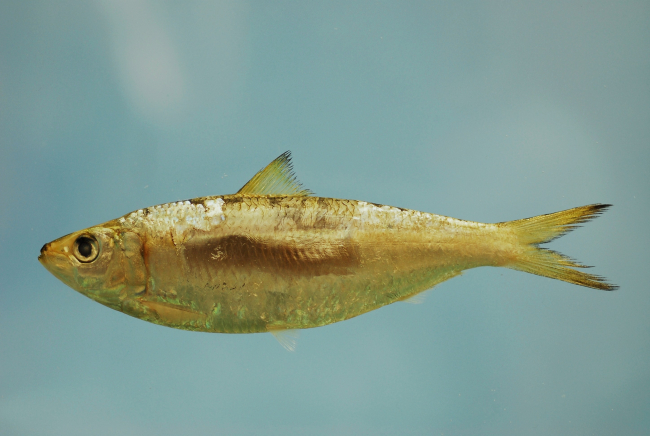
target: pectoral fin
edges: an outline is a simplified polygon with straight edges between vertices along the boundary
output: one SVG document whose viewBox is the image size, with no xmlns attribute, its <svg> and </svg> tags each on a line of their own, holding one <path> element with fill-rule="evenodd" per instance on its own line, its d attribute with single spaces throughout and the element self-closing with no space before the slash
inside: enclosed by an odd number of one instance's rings
<svg viewBox="0 0 650 436">
<path fill-rule="evenodd" d="M 297 339 L 299 335 L 299 330 L 294 329 L 290 330 L 270 330 L 270 332 L 286 350 L 293 352 L 296 348 L 297 343 Z"/>
</svg>

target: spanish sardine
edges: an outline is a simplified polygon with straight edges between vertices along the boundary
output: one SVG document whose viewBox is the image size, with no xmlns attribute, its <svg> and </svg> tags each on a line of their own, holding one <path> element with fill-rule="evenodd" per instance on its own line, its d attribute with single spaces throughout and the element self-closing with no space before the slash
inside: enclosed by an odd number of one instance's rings
<svg viewBox="0 0 650 436">
<path fill-rule="evenodd" d="M 465 221 L 438 215 L 360 201 L 316 197 L 296 180 L 287 151 L 261 170 L 237 194 L 203 197 L 140 209 L 123 217 L 61 237 L 43 246 L 38 260 L 55 276 L 75 290 L 104 305 L 143 320 L 178 329 L 227 333 L 273 332 L 288 350 L 294 348 L 290 332 L 345 320 L 397 301 L 417 299 L 420 293 L 471 268 L 483 266 L 506 267 L 605 291 L 617 288 L 600 277 L 572 269 L 584 267 L 561 254 L 537 246 L 561 236 L 604 211 L 609 205 L 595 204 L 531 218 L 493 224 Z"/>
</svg>

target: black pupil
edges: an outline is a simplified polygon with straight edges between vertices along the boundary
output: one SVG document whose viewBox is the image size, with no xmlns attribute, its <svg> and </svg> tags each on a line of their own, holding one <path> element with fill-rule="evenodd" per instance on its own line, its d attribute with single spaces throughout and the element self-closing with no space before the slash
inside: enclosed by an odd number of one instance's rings
<svg viewBox="0 0 650 436">
<path fill-rule="evenodd" d="M 89 257 L 92 253 L 92 244 L 90 239 L 83 237 L 77 240 L 79 254 L 84 257 Z"/>
</svg>

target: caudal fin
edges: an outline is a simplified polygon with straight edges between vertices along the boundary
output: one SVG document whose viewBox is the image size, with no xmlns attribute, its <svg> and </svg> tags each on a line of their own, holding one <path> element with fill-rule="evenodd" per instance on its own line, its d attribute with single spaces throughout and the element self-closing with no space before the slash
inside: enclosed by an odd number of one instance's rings
<svg viewBox="0 0 650 436">
<path fill-rule="evenodd" d="M 596 217 L 612 205 L 600 204 L 593 204 L 550 214 L 508 222 L 499 223 L 498 225 L 508 229 L 517 235 L 524 248 L 516 261 L 507 266 L 513 269 L 548 277 L 591 288 L 606 290 L 616 290 L 618 286 L 610 284 L 602 277 L 577 271 L 571 268 L 588 268 L 557 252 L 543 248 L 539 248 L 538 244 L 547 243 L 578 227 L 578 225 Z"/>
</svg>

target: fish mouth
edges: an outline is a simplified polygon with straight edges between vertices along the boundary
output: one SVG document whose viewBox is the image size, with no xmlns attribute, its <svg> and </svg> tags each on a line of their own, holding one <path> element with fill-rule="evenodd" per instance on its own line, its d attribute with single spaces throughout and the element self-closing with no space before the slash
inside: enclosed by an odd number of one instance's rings
<svg viewBox="0 0 650 436">
<path fill-rule="evenodd" d="M 44 264 L 47 250 L 49 249 L 50 243 L 45 243 L 47 244 L 44 244 L 40 251 L 40 255 L 38 257 L 39 262 L 42 264 Z"/>
<path fill-rule="evenodd" d="M 44 244 L 40 250 L 40 254 L 38 257 L 39 262 L 45 266 L 54 262 L 68 259 L 68 252 L 72 242 L 70 237 L 74 234 L 69 234 Z"/>
<path fill-rule="evenodd" d="M 41 254 L 38 256 L 38 260 L 45 269 L 65 284 L 78 291 L 78 285 L 74 276 L 74 270 L 70 264 L 69 258 L 63 253 L 57 252 L 56 248 L 51 246 L 50 244 L 45 244 L 41 250 Z"/>
<path fill-rule="evenodd" d="M 41 249 L 40 254 L 38 257 L 38 261 L 49 271 L 56 276 L 59 277 L 61 273 L 66 273 L 69 269 L 69 259 L 67 255 L 61 252 L 58 252 L 52 245 L 52 243 L 46 243 Z"/>
</svg>

